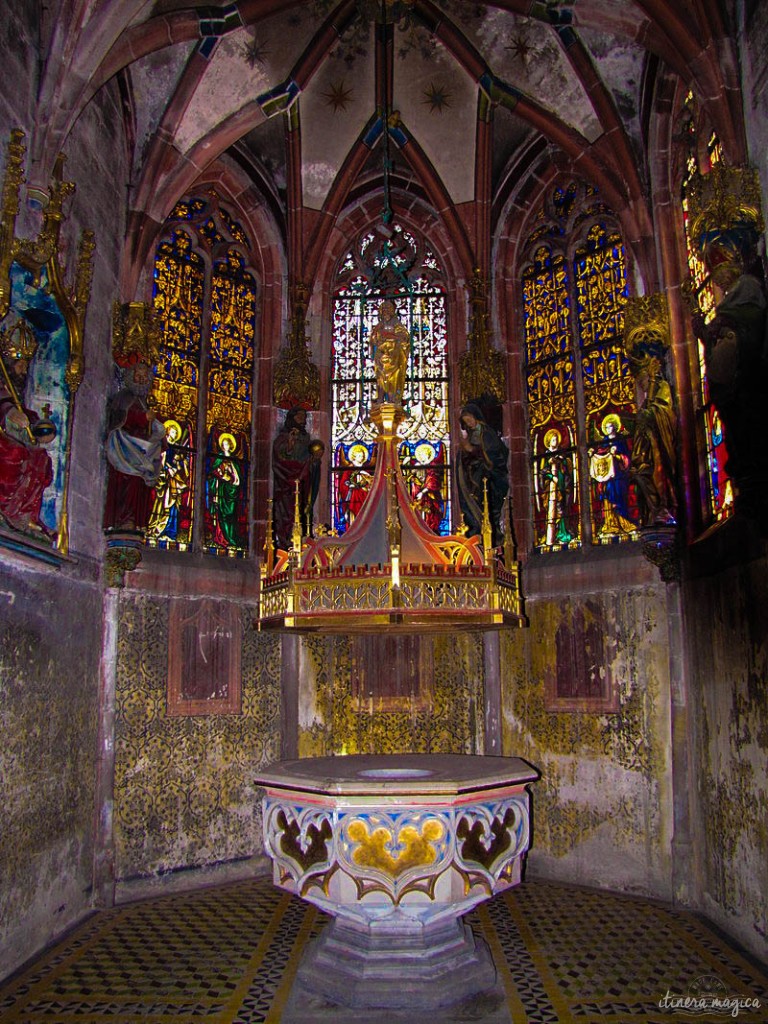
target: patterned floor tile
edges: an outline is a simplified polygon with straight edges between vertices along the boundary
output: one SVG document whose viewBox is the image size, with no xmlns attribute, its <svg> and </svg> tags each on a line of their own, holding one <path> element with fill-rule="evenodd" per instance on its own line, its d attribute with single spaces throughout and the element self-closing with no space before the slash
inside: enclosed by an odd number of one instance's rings
<svg viewBox="0 0 768 1024">
<path fill-rule="evenodd" d="M 221 1024 L 279 1024 L 284 1013 L 296 1017 L 296 971 L 306 944 L 319 934 L 326 919 L 312 907 L 275 889 L 267 879 L 255 880 L 187 894 L 175 894 L 95 914 L 30 967 L 0 987 L 0 1020 L 5 1024 L 173 1024 L 205 1020 Z M 496 963 L 505 1012 L 515 1024 L 674 1024 L 691 1016 L 661 1005 L 664 995 L 683 996 L 709 986 L 714 994 L 760 1000 L 761 1007 L 740 1010 L 737 1018 L 745 1024 L 768 1023 L 768 976 L 695 916 L 650 901 L 530 880 L 479 907 L 467 917 L 476 934 L 488 943 Z M 429 1024 L 465 1024 L 483 1019 L 476 1010 L 458 1008 L 429 1016 Z M 328 1006 L 309 1008 L 306 1024 L 320 1024 L 334 1018 Z M 706 1014 L 706 1024 L 733 1021 L 732 1013 Z M 340 1012 L 339 1019 L 349 1020 L 349 1011 Z"/>
</svg>

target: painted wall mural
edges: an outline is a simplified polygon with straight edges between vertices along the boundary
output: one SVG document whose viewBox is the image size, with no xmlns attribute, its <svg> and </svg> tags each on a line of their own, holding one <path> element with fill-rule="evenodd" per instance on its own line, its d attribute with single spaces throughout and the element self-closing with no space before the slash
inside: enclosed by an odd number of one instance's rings
<svg viewBox="0 0 768 1024">
<path fill-rule="evenodd" d="M 262 853 L 261 811 L 252 777 L 256 768 L 280 757 L 280 638 L 256 634 L 252 627 L 253 609 L 242 608 L 240 663 L 242 706 L 241 714 L 168 715 L 167 703 L 170 609 L 168 601 L 159 598 L 120 595 L 115 734 L 115 871 L 117 880 L 252 856 Z"/>
<path fill-rule="evenodd" d="M 48 436 L 38 441 L 38 449 L 42 447 L 48 454 L 51 465 L 51 484 L 43 491 L 39 517 L 40 523 L 51 535 L 55 534 L 63 512 L 62 508 L 66 478 L 70 423 L 69 408 L 71 395 L 66 375 L 70 341 L 66 322 L 55 298 L 51 293 L 47 271 L 42 269 L 38 283 L 32 271 L 14 263 L 11 268 L 11 307 L 6 322 L 10 331 L 19 320 L 31 326 L 34 334 L 35 349 L 29 362 L 25 393 L 19 397 L 25 407 L 30 406 L 39 419 L 35 426 L 39 427 L 40 420 L 48 421 L 54 426 Z"/>
<path fill-rule="evenodd" d="M 580 882 L 665 895 L 671 885 L 671 797 L 669 663 L 667 628 L 657 591 L 637 590 L 628 592 L 527 602 L 530 630 L 501 633 L 503 728 L 504 753 L 524 757 L 542 771 L 536 791 L 532 869 Z M 617 691 L 616 710 L 560 708 L 557 701 L 558 652 L 567 649 L 551 640 L 580 618 L 594 621 L 607 640 L 602 648 L 606 663 L 589 668 L 598 675 L 609 674 Z"/>
<path fill-rule="evenodd" d="M 383 649 L 376 650 L 375 641 L 386 644 L 386 637 L 310 637 L 303 642 L 299 706 L 299 753 L 300 757 L 363 753 L 481 753 L 484 747 L 483 726 L 484 677 L 482 636 L 473 632 L 447 636 L 425 636 L 397 641 L 409 649 L 398 652 L 404 665 L 414 662 L 414 673 L 403 672 L 395 679 L 390 671 L 377 671 L 377 667 L 393 665 Z"/>
</svg>

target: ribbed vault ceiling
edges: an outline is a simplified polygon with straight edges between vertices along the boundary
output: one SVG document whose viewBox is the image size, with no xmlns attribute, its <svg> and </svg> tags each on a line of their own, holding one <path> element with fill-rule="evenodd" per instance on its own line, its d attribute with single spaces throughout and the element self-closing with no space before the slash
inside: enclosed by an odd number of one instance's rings
<svg viewBox="0 0 768 1024">
<path fill-rule="evenodd" d="M 134 0 L 70 0 L 61 4 L 45 28 L 47 55 L 39 99 L 51 116 L 33 144 L 34 171 L 42 181 L 78 116 L 97 91 L 118 75 L 136 144 L 130 193 L 132 207 L 159 223 L 198 174 L 228 150 L 248 167 L 261 190 L 285 216 L 289 191 L 307 210 L 337 209 L 365 181 L 380 188 L 381 133 L 370 134 L 385 101 L 400 131 L 391 137 L 395 177 L 439 208 L 482 200 L 498 211 L 504 195 L 529 173 L 544 150 L 551 159 L 565 158 L 595 181 L 618 212 L 647 202 L 648 179 L 643 134 L 657 70 L 664 66 L 701 95 L 737 93 L 714 0 L 593 0 L 479 3 L 458 0 L 250 0 L 218 5 Z M 376 39 L 383 10 L 392 27 L 387 45 Z M 286 144 L 285 124 L 296 134 L 293 149 Z M 366 146 L 366 160 L 353 156 Z M 728 125 L 719 126 L 727 144 Z"/>
</svg>

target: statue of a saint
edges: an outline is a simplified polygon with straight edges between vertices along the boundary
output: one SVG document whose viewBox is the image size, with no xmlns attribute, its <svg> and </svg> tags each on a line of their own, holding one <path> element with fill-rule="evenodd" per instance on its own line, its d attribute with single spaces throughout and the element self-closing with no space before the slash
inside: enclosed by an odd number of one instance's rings
<svg viewBox="0 0 768 1024">
<path fill-rule="evenodd" d="M 314 505 L 319 491 L 322 456 L 324 452 L 324 444 L 318 439 L 313 439 L 306 428 L 307 414 L 303 408 L 296 407 L 288 411 L 284 422 L 273 443 L 273 510 L 275 542 L 279 549 L 286 550 L 290 549 L 294 522 L 296 485 L 298 480 L 302 536 L 311 536 Z"/>
<path fill-rule="evenodd" d="M 503 529 L 501 518 L 503 504 L 509 488 L 509 476 L 507 462 L 509 453 L 506 445 L 498 433 L 485 420 L 480 405 L 471 401 L 461 408 L 459 420 L 461 433 L 458 445 L 457 478 L 460 507 L 470 536 L 479 535 L 482 529 L 485 494 L 487 489 L 489 512 L 492 529 L 492 546 L 497 547 L 503 542 Z"/>
<path fill-rule="evenodd" d="M 756 257 L 752 232 L 734 230 L 721 232 L 702 246 L 703 257 L 719 295 L 714 318 L 707 324 L 700 313 L 693 316 L 694 331 L 703 343 L 709 393 L 722 422 L 728 455 L 726 469 L 734 484 L 736 510 L 760 521 L 763 529 L 768 529 L 768 449 L 762 438 L 765 405 L 768 398 L 768 351 L 766 347 L 766 312 L 768 305 L 760 260 Z"/>
<path fill-rule="evenodd" d="M 160 475 L 166 438 L 165 426 L 157 418 L 147 402 L 152 385 L 152 369 L 144 359 L 138 358 L 123 366 L 123 387 L 109 402 L 106 447 L 108 475 L 104 524 L 106 529 L 140 531 L 146 527 L 152 508 L 153 490 Z"/>
<path fill-rule="evenodd" d="M 636 417 L 629 477 L 635 482 L 642 526 L 675 525 L 677 504 L 675 492 L 677 421 L 671 388 L 663 374 L 660 359 L 650 355 L 637 373 L 637 381 L 646 397 Z"/>
<path fill-rule="evenodd" d="M 406 327 L 402 324 L 397 316 L 394 303 L 390 300 L 385 300 L 380 303 L 378 322 L 371 331 L 370 341 L 379 392 L 379 401 L 401 406 L 403 398 L 410 345 L 410 336 Z"/>
<path fill-rule="evenodd" d="M 18 531 L 45 538 L 53 536 L 40 519 L 44 491 L 53 481 L 52 461 L 44 446 L 56 437 L 55 425 L 47 419 L 40 419 L 36 413 L 24 405 L 29 366 L 37 347 L 37 341 L 30 327 L 20 322 L 12 331 L 0 333 L 0 358 L 3 364 L 0 379 L 0 520 Z"/>
</svg>

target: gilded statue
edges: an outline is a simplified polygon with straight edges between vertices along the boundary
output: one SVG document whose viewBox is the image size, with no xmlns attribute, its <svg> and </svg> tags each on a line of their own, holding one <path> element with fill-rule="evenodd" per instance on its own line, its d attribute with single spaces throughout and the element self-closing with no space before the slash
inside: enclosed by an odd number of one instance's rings
<svg viewBox="0 0 768 1024">
<path fill-rule="evenodd" d="M 385 300 L 380 303 L 378 322 L 371 331 L 370 341 L 379 393 L 379 401 L 402 406 L 410 344 L 410 335 L 407 328 L 402 324 L 397 315 L 394 303 L 390 300 Z"/>
</svg>

